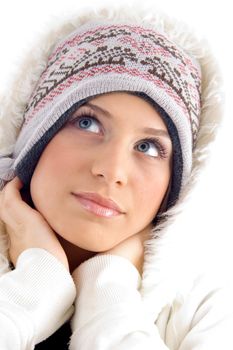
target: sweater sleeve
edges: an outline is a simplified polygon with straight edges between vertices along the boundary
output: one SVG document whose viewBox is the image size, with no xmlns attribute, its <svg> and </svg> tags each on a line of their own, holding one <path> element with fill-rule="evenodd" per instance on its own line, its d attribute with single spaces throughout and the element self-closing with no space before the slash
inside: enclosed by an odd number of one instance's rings
<svg viewBox="0 0 233 350">
<path fill-rule="evenodd" d="M 157 327 L 144 311 L 139 290 L 141 278 L 136 268 L 126 259 L 122 257 L 113 255 L 99 255 L 86 261 L 75 270 L 73 276 L 77 289 L 77 298 L 75 304 L 76 311 L 71 321 L 72 335 L 70 343 L 70 350 L 88 350 L 92 349 L 99 350 L 131 350 L 143 349 L 152 350 L 168 350 L 159 334 Z"/>
<path fill-rule="evenodd" d="M 218 278 L 216 277 L 214 282 L 213 277 L 209 278 L 208 276 L 202 275 L 196 282 L 188 297 L 177 312 L 174 321 L 178 326 L 187 316 L 188 311 L 192 316 L 187 332 L 184 332 L 177 347 L 178 350 L 204 350 L 209 349 L 213 350 L 226 349 L 233 349 L 233 339 L 232 335 L 233 327 L 233 289 L 232 282 L 228 281 L 218 284 Z"/>
<path fill-rule="evenodd" d="M 19 256 L 15 269 L 3 275 L 0 279 L 0 350 L 29 350 L 34 349 L 34 345 L 44 340 L 57 330 L 58 328 L 70 318 L 73 312 L 73 302 L 75 298 L 76 292 L 72 277 L 59 260 L 44 249 L 36 248 L 31 248 L 26 250 Z"/>
</svg>

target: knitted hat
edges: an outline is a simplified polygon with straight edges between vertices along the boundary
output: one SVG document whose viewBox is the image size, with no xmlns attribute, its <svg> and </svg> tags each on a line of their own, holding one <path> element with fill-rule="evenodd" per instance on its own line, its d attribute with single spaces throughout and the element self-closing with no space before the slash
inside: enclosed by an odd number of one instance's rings
<svg viewBox="0 0 233 350">
<path fill-rule="evenodd" d="M 11 160 L 0 156 L 0 188 L 17 174 L 25 184 L 29 183 L 39 157 L 50 140 L 65 123 L 77 108 L 94 96 L 115 91 L 123 91 L 137 94 L 152 103 L 166 123 L 173 145 L 173 160 L 172 197 L 171 204 L 178 196 L 180 191 L 186 183 L 191 171 L 192 163 L 192 152 L 196 139 L 198 130 L 201 105 L 200 91 L 201 87 L 201 75 L 199 63 L 180 47 L 169 39 L 165 33 L 159 32 L 149 25 L 140 25 L 122 21 L 94 20 L 83 24 L 65 38 L 58 42 L 48 58 L 47 66 L 41 75 L 26 107 L 22 128 L 18 136 Z"/>
</svg>

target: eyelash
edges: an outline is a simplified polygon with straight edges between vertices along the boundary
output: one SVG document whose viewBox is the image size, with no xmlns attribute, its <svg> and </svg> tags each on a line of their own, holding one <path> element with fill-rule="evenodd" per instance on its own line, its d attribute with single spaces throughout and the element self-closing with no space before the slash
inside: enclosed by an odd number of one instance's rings
<svg viewBox="0 0 233 350">
<path fill-rule="evenodd" d="M 153 158 L 157 159 L 159 158 L 164 159 L 168 157 L 168 153 L 166 148 L 158 138 L 148 137 L 149 138 L 145 138 L 140 142 L 146 142 L 153 143 L 154 146 L 158 149 L 159 155 L 160 156 L 156 157 L 150 156 Z M 79 115 L 73 118 L 70 122 L 72 124 L 74 124 L 82 118 L 85 117 L 90 118 L 96 121 L 99 125 L 101 124 L 100 122 L 93 112 L 91 111 L 85 112 L 87 111 L 81 111 Z M 84 128 L 83 130 L 85 130 Z"/>
<path fill-rule="evenodd" d="M 142 143 L 144 142 L 148 142 L 152 143 L 158 148 L 159 154 L 158 158 L 163 158 L 163 159 L 167 158 L 168 154 L 166 149 L 164 145 L 163 145 L 159 139 L 151 137 L 147 138 L 146 138 L 141 141 Z M 156 158 L 158 157 L 153 157 L 152 155 L 152 158 Z"/>
</svg>

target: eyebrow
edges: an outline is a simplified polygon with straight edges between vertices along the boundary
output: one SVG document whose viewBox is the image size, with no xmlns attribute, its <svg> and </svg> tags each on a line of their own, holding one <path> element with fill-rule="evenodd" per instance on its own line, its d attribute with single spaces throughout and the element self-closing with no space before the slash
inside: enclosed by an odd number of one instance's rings
<svg viewBox="0 0 233 350">
<path fill-rule="evenodd" d="M 150 128 L 151 127 L 146 127 L 142 129 L 142 132 L 146 133 L 145 134 L 157 136 L 162 136 L 166 137 L 170 139 L 170 135 L 169 134 L 166 130 L 162 129 Z M 90 107 L 97 112 L 98 112 L 104 115 L 108 118 L 111 118 L 112 116 L 110 112 L 100 107 L 89 102 L 88 102 L 84 105 L 85 107 L 85 105 Z"/>
<path fill-rule="evenodd" d="M 84 105 L 85 107 L 85 105 L 90 107 L 94 110 L 101 113 L 107 117 L 109 118 L 112 117 L 111 113 L 104 109 L 96 105 L 93 105 L 93 104 L 89 102 Z"/>
</svg>

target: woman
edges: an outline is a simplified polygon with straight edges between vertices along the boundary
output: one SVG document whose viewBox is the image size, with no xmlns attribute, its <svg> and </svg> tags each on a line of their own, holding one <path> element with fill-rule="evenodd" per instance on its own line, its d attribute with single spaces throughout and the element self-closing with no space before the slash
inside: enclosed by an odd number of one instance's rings
<svg viewBox="0 0 233 350">
<path fill-rule="evenodd" d="M 214 74 L 216 67 L 207 50 L 189 33 L 177 31 L 180 25 L 162 16 L 151 15 L 149 20 L 140 8 L 137 12 L 125 7 L 117 10 L 103 9 L 83 13 L 59 26 L 35 46 L 41 48 L 41 52 L 32 50 L 15 86 L 14 96 L 9 97 L 10 105 L 5 100 L 5 112 L 3 112 L 0 169 L 1 187 L 0 216 L 2 220 L 2 275 L 0 281 L 0 309 L 1 349 L 42 349 L 54 347 L 64 349 L 218 349 L 226 345 L 231 349 L 232 342 L 230 329 L 233 323 L 233 313 L 230 290 L 192 268 L 193 236 L 184 230 L 182 221 L 185 216 L 184 204 L 188 201 L 198 173 L 204 162 L 203 152 L 214 138 L 211 126 L 219 117 L 218 93 L 214 89 L 217 78 Z"/>
</svg>

